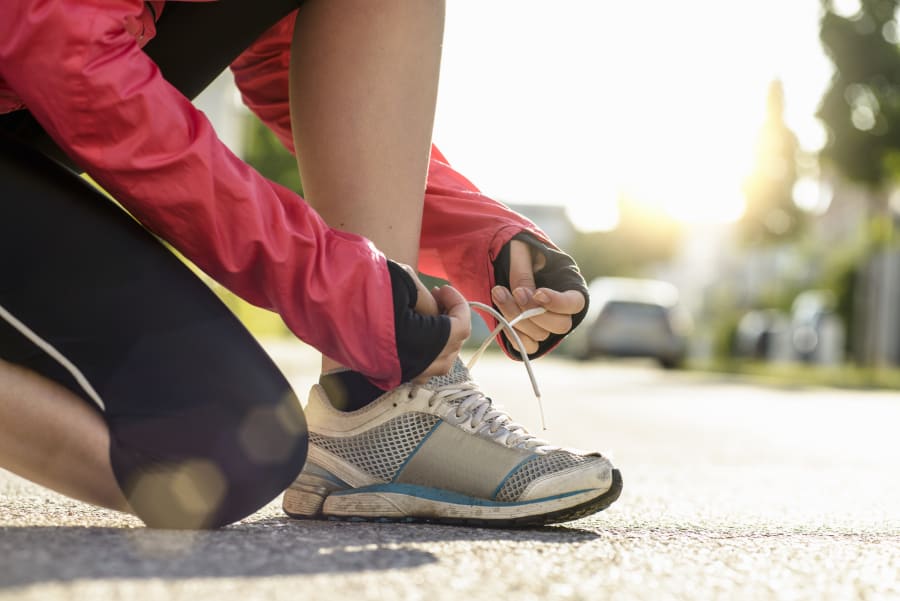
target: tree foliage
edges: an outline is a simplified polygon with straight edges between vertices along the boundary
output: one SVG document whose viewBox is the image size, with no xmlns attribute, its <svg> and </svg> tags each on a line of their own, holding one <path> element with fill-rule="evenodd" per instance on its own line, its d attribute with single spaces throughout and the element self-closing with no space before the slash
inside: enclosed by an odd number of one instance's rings
<svg viewBox="0 0 900 601">
<path fill-rule="evenodd" d="M 845 176 L 874 188 L 880 187 L 899 171 L 900 143 L 900 50 L 898 46 L 898 27 L 895 17 L 899 0 L 861 0 L 860 9 L 855 15 L 845 17 L 835 13 L 831 0 L 822 0 L 823 10 L 820 35 L 824 47 L 835 66 L 835 73 L 821 103 L 818 114 L 828 129 L 828 141 L 820 156 L 823 160 L 836 166 Z"/>
<path fill-rule="evenodd" d="M 255 116 L 249 115 L 244 130 L 244 159 L 264 176 L 302 194 L 302 185 L 297 164 L 295 158 L 281 143 L 272 131 L 267 127 Z"/>
</svg>

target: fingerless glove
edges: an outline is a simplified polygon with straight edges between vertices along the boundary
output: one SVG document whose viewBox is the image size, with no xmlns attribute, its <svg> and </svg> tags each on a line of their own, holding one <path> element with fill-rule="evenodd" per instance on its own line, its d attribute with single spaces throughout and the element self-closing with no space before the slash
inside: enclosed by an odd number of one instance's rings
<svg viewBox="0 0 900 601">
<path fill-rule="evenodd" d="M 546 259 L 544 266 L 533 274 L 537 288 L 548 288 L 560 292 L 575 290 L 581 292 L 585 299 L 585 305 L 581 311 L 573 315 L 571 331 L 581 323 L 587 313 L 589 302 L 589 297 L 587 285 L 574 260 L 567 254 L 545 244 L 527 232 L 522 232 L 511 238 L 525 243 L 535 251 L 540 252 Z M 510 288 L 510 243 L 506 243 L 493 263 L 496 284 Z M 529 360 L 539 357 L 556 346 L 567 334 L 551 334 L 547 339 L 540 341 L 537 351 L 529 355 Z M 503 332 L 502 342 L 507 353 L 514 358 L 520 356 Z"/>
<path fill-rule="evenodd" d="M 388 267 L 391 279 L 394 308 L 396 346 L 402 373 L 402 381 L 406 382 L 422 373 L 440 354 L 449 339 L 451 325 L 449 317 L 445 315 L 430 316 L 421 314 L 415 311 L 418 293 L 414 280 L 406 270 L 396 262 L 388 260 Z"/>
</svg>

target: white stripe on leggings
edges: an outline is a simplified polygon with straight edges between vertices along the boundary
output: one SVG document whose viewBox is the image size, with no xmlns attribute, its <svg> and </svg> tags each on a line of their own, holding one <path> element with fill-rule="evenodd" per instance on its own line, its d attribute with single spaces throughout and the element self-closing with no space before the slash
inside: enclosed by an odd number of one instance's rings
<svg viewBox="0 0 900 601">
<path fill-rule="evenodd" d="M 75 379 L 89 397 L 101 408 L 105 410 L 105 405 L 101 398 L 81 371 L 61 353 L 47 341 L 42 338 L 22 322 L 15 317 L 0 304 L 0 316 L 33 343 L 64 367 Z"/>
</svg>

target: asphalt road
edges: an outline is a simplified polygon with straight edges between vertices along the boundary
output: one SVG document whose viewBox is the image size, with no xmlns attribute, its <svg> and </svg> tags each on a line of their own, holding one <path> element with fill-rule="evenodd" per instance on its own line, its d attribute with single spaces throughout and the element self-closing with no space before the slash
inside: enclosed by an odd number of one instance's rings
<svg viewBox="0 0 900 601">
<path fill-rule="evenodd" d="M 706 375 L 661 372 L 641 365 L 614 363 L 573 364 L 546 358 L 535 365 L 543 391 L 549 438 L 558 444 L 609 451 L 624 474 L 625 488 L 621 500 L 601 514 L 562 526 L 512 531 L 450 527 L 290 521 L 282 516 L 276 502 L 239 524 L 217 532 L 196 533 L 147 531 L 134 519 L 86 506 L 47 492 L 0 471 L 0 600 L 115 599 L 165 600 L 310 599 L 448 599 L 514 599 L 518 601 L 557 599 L 900 599 L 900 395 L 888 393 L 772 388 Z M 474 370 L 479 382 L 518 419 L 539 430 L 539 414 L 522 366 L 489 355 Z M 280 346 L 272 350 L 301 393 L 314 379 L 316 357 Z"/>
</svg>

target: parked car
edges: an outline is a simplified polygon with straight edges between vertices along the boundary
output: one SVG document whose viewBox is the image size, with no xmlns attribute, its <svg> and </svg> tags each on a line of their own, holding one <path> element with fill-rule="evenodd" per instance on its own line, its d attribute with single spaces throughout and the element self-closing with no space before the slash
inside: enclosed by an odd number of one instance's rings
<svg viewBox="0 0 900 601">
<path fill-rule="evenodd" d="M 781 361 L 789 360 L 792 356 L 790 337 L 791 331 L 789 316 L 776 309 L 757 309 L 745 313 L 738 323 L 734 342 L 735 344 L 734 352 L 737 357 L 756 360 Z"/>
<path fill-rule="evenodd" d="M 791 313 L 791 340 L 796 357 L 802 362 L 824 364 L 840 364 L 844 358 L 845 327 L 835 308 L 837 303 L 833 293 L 827 290 L 807 290 L 797 295 L 793 303 Z"/>
<path fill-rule="evenodd" d="M 566 339 L 562 350 L 573 356 L 584 359 L 596 356 L 631 357 L 645 357 L 654 359 L 667 369 L 681 366 L 686 355 L 690 321 L 679 305 L 678 289 L 669 283 L 657 280 L 621 278 L 599 278 L 590 283 L 591 304 L 583 324 Z"/>
<path fill-rule="evenodd" d="M 735 340 L 735 354 L 739 357 L 778 362 L 800 361 L 806 363 L 837 365 L 844 361 L 845 328 L 842 320 L 835 310 L 836 301 L 832 292 L 825 290 L 806 290 L 797 295 L 792 305 L 790 315 L 775 309 L 759 309 L 750 311 L 744 315 L 738 323 Z"/>
</svg>

